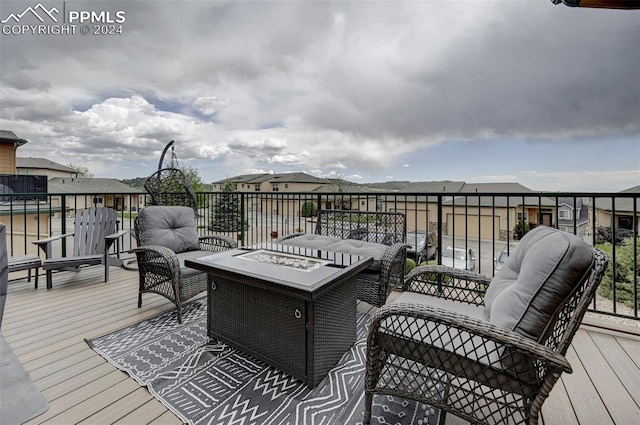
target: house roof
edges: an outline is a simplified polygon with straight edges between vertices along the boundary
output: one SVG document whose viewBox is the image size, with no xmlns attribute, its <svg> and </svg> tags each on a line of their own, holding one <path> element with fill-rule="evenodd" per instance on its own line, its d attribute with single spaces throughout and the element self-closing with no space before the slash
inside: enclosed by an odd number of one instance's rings
<svg viewBox="0 0 640 425">
<path fill-rule="evenodd" d="M 361 193 L 365 194 L 370 191 L 365 188 L 354 185 L 348 185 L 344 188 L 343 192 L 348 193 Z M 325 193 L 336 193 L 337 191 L 335 186 L 328 184 L 330 185 L 326 185 L 320 186 L 312 190 L 312 192 Z M 376 195 L 371 195 L 374 196 Z"/>
<path fill-rule="evenodd" d="M 513 182 L 497 183 L 467 183 L 465 182 L 459 192 L 466 193 L 533 193 L 532 190 L 518 183 Z"/>
<path fill-rule="evenodd" d="M 16 134 L 11 131 L 5 130 L 0 130 L 0 143 L 4 143 L 6 144 L 10 143 L 19 146 L 26 144 L 28 141 L 24 139 L 22 139 L 16 136 Z"/>
<path fill-rule="evenodd" d="M 413 192 L 423 192 L 427 193 L 442 192 L 457 192 L 461 190 L 465 183 L 461 181 L 430 181 L 428 182 L 410 182 L 407 186 L 407 188 L 402 191 Z"/>
<path fill-rule="evenodd" d="M 241 175 L 232 177 L 214 182 L 212 184 L 223 184 L 229 181 L 233 183 L 239 183 L 258 184 L 269 181 L 276 183 L 311 183 L 324 184 L 331 183 L 326 179 L 320 178 L 301 172 L 294 172 L 292 173 L 286 173 L 274 174 L 266 173 Z"/>
<path fill-rule="evenodd" d="M 21 157 L 16 157 L 16 168 L 25 168 L 42 169 L 62 171 L 79 174 L 77 170 L 55 162 L 45 158 Z"/>
<path fill-rule="evenodd" d="M 136 194 L 143 194 L 147 192 L 132 187 L 115 179 L 103 178 L 51 178 L 48 183 L 48 193 L 71 194 L 85 193 L 98 194 L 117 194 L 121 193 Z"/>
<path fill-rule="evenodd" d="M 639 185 L 620 191 L 620 193 L 640 193 L 640 185 Z"/>
<path fill-rule="evenodd" d="M 268 179 L 273 174 L 263 173 L 253 174 L 240 175 L 228 178 L 213 182 L 213 184 L 223 184 L 229 181 L 235 183 L 260 183 Z"/>
<path fill-rule="evenodd" d="M 551 207 L 555 206 L 555 201 L 547 197 L 529 196 L 478 196 L 468 195 L 470 196 L 457 197 L 452 200 L 444 201 L 443 205 L 467 206 L 472 207 L 472 206 L 499 207 L 514 207 L 523 205 L 535 207 L 539 205 L 545 207 Z"/>
<path fill-rule="evenodd" d="M 308 183 L 327 184 L 331 182 L 326 179 L 317 177 L 301 172 L 293 172 L 291 173 L 274 174 L 271 180 L 272 182 L 277 183 L 283 182 L 290 183 Z"/>
</svg>

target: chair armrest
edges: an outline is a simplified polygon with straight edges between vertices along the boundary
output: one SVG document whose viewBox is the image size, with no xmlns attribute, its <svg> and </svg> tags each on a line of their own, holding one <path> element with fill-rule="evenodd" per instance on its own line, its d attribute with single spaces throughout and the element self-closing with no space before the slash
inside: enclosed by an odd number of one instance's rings
<svg viewBox="0 0 640 425">
<path fill-rule="evenodd" d="M 31 242 L 34 244 L 41 246 L 48 243 L 53 242 L 53 241 L 74 235 L 74 233 L 67 233 L 65 234 L 57 235 L 46 238 L 33 241 Z"/>
<path fill-rule="evenodd" d="M 408 340 L 412 340 L 424 345 L 431 345 L 442 337 L 451 338 L 451 329 L 456 329 L 458 334 L 468 338 L 479 337 L 483 342 L 473 341 L 472 346 L 476 350 L 490 342 L 496 344 L 487 350 L 486 359 L 493 367 L 502 368 L 509 373 L 511 367 L 505 363 L 503 355 L 507 352 L 522 355 L 529 362 L 534 362 L 542 371 L 541 375 L 545 376 L 549 372 L 561 372 L 572 373 L 572 369 L 565 357 L 546 346 L 512 331 L 448 310 L 424 304 L 392 303 L 381 307 L 374 315 L 371 321 L 368 337 L 368 344 L 376 344 L 379 332 Z M 445 348 L 439 348 L 453 353 L 464 341 L 457 341 L 443 344 Z M 430 332 L 426 330 L 436 329 L 447 329 L 446 333 L 436 331 Z M 406 335 L 408 330 L 413 330 L 416 334 Z M 511 370 L 511 374 L 517 376 L 519 371 Z M 492 362 L 489 358 L 492 353 L 496 356 Z M 417 326 L 411 326 L 408 322 L 414 322 Z M 519 360 L 517 364 L 522 365 L 523 361 Z"/>
<path fill-rule="evenodd" d="M 280 237 L 275 240 L 275 243 L 280 243 L 280 242 L 300 236 L 305 235 L 305 233 L 291 233 L 293 234 L 284 235 Z"/>
<path fill-rule="evenodd" d="M 397 283 L 401 284 L 404 276 L 406 257 L 406 249 L 412 246 L 404 243 L 396 243 L 386 248 L 386 249 L 381 262 L 381 279 L 388 279 L 392 278 L 394 273 L 401 272 L 402 279 Z M 401 270 L 395 270 L 401 265 Z"/>
<path fill-rule="evenodd" d="M 396 243 L 387 247 L 381 261 L 380 272 L 380 277 L 378 293 L 378 301 L 377 306 L 381 306 L 386 300 L 393 289 L 403 284 L 406 264 L 406 250 L 411 246 L 404 243 Z"/>
<path fill-rule="evenodd" d="M 51 258 L 52 252 L 52 242 L 54 241 L 74 235 L 73 231 L 72 233 L 68 233 L 54 236 L 34 241 L 32 243 L 37 245 L 44 253 L 47 259 Z"/>
<path fill-rule="evenodd" d="M 237 242 L 232 238 L 227 236 L 217 235 L 210 235 L 208 236 L 203 236 L 199 237 L 200 247 L 203 250 L 215 252 L 218 251 L 222 251 L 237 248 Z"/>
<path fill-rule="evenodd" d="M 121 230 L 117 232 L 106 236 L 105 235 L 105 240 L 111 241 L 111 243 L 119 238 L 123 236 L 129 232 L 129 230 Z"/>
<path fill-rule="evenodd" d="M 489 277 L 469 271 L 440 265 L 432 265 L 430 266 L 419 266 L 412 270 L 406 277 L 403 286 L 403 291 L 408 291 L 479 305 L 483 304 L 483 299 L 487 288 L 491 281 Z"/>
<path fill-rule="evenodd" d="M 136 254 L 138 267 L 141 275 L 145 275 L 151 273 L 163 276 L 169 279 L 179 280 L 180 264 L 178 258 L 174 251 L 166 247 L 155 245 L 147 245 L 135 248 L 129 251 Z"/>
</svg>

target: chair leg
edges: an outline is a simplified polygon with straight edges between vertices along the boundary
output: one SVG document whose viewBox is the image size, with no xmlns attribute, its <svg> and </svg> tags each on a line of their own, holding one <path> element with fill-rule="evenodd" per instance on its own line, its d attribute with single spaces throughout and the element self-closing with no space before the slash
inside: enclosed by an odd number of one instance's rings
<svg viewBox="0 0 640 425">
<path fill-rule="evenodd" d="M 36 268 L 35 271 L 34 288 L 34 289 L 38 289 L 38 282 L 39 268 Z"/>
<path fill-rule="evenodd" d="M 373 394 L 368 392 L 365 392 L 365 399 L 363 425 L 369 425 L 371 421 L 372 409 Z"/>
<path fill-rule="evenodd" d="M 182 324 L 182 315 L 181 306 L 179 305 L 177 305 L 177 313 L 178 323 L 181 324 Z"/>
<path fill-rule="evenodd" d="M 141 308 L 142 304 L 142 293 L 143 292 L 139 291 L 138 300 L 138 308 Z"/>
<path fill-rule="evenodd" d="M 30 282 L 31 280 L 31 269 L 28 269 L 28 276 L 27 281 Z"/>
<path fill-rule="evenodd" d="M 51 289 L 52 287 L 52 270 L 46 270 L 46 283 L 47 289 Z"/>
</svg>

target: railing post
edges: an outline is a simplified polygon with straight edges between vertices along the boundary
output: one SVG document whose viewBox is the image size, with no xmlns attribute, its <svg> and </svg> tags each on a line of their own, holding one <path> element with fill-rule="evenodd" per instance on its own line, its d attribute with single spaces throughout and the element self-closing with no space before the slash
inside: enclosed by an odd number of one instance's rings
<svg viewBox="0 0 640 425">
<path fill-rule="evenodd" d="M 244 246 L 245 242 L 246 231 L 245 228 L 245 224 L 248 224 L 248 217 L 245 217 L 245 199 L 244 192 L 240 192 L 240 207 L 241 223 L 240 221 L 241 228 L 240 233 L 241 231 L 241 246 Z"/>
<path fill-rule="evenodd" d="M 61 234 L 66 234 L 66 197 L 67 196 L 63 195 L 59 198 L 61 198 Z M 66 238 L 62 238 L 61 240 L 62 248 L 62 257 L 66 257 Z"/>
<path fill-rule="evenodd" d="M 438 218 L 437 225 L 438 229 L 437 236 L 438 240 L 437 257 L 437 264 L 440 265 L 442 264 L 442 247 L 443 235 L 442 237 L 443 229 L 443 197 L 439 194 L 437 197 L 437 214 Z"/>
</svg>

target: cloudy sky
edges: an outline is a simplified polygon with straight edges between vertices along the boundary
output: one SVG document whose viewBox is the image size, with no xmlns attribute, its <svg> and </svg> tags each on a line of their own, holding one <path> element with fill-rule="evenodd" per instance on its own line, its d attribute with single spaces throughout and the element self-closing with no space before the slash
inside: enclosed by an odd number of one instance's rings
<svg viewBox="0 0 640 425">
<path fill-rule="evenodd" d="M 75 34 L 46 35 L 21 32 L 24 24 L 39 24 L 35 17 L 26 13 L 18 24 L 12 17 L 38 1 L 1 1 L 2 34 L 0 40 L 0 127 L 30 141 L 18 150 L 18 156 L 44 157 L 60 163 L 84 165 L 97 177 L 129 178 L 148 175 L 155 170 L 164 145 L 174 139 L 179 163 L 198 169 L 205 183 L 244 173 L 301 171 L 327 177 L 339 175 L 356 182 L 454 180 L 473 182 L 517 182 L 536 190 L 616 191 L 640 184 L 640 11 L 581 9 L 553 5 L 549 0 L 379 1 L 41 1 L 42 5 L 67 26 L 73 11 L 93 11 L 112 21 L 125 17 L 112 28 L 75 20 Z M 123 34 L 95 35 L 92 31 L 115 29 Z M 86 23 L 90 34 L 79 33 Z"/>
</svg>

